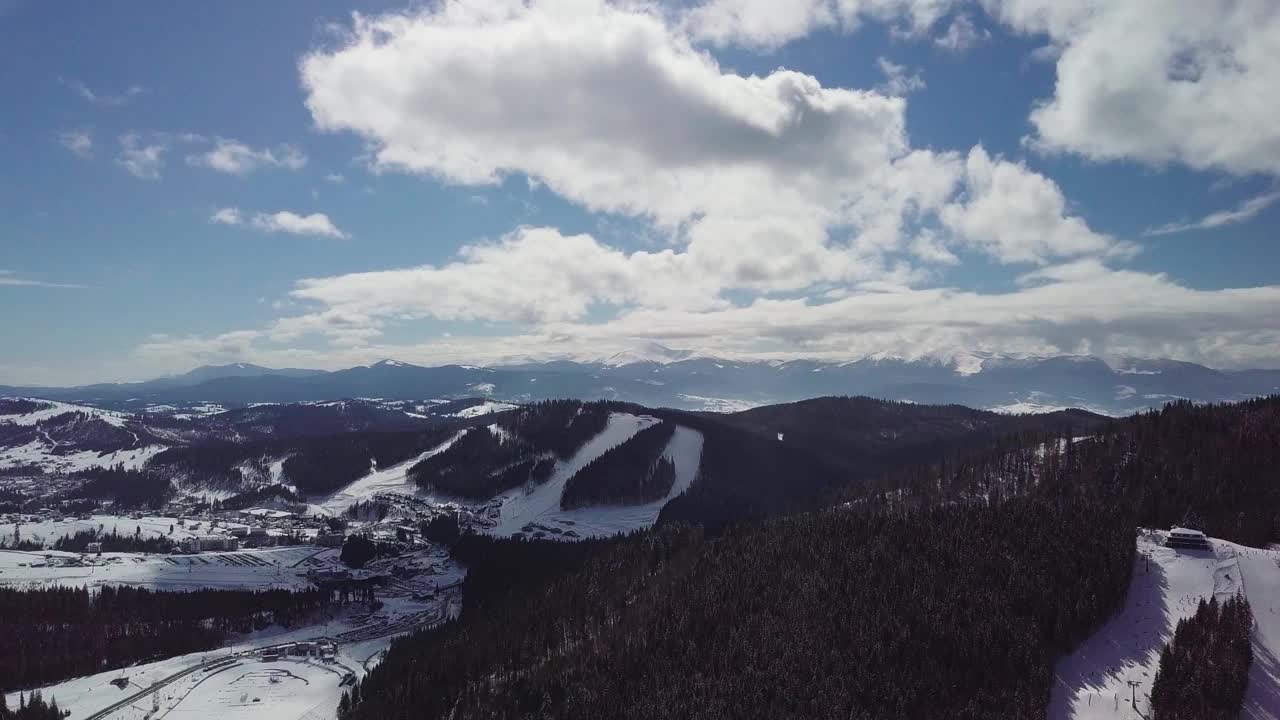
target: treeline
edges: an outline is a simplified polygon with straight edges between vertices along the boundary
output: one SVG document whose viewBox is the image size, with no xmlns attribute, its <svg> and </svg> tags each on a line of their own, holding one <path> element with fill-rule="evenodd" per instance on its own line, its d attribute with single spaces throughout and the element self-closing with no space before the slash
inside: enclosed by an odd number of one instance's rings
<svg viewBox="0 0 1280 720">
<path fill-rule="evenodd" d="M 117 507 L 158 509 L 164 505 L 173 494 L 173 488 L 169 480 L 161 474 L 148 469 L 134 470 L 117 465 L 109 468 L 93 468 L 77 474 L 86 481 L 69 494 L 68 498 L 108 499 L 114 502 Z"/>
<path fill-rule="evenodd" d="M 1132 516 L 1112 497 L 1057 488 L 997 505 L 953 505 L 908 513 L 870 504 L 734 527 L 713 541 L 698 530 L 676 525 L 616 542 L 571 544 L 564 550 L 492 539 L 466 550 L 473 553 L 461 622 L 402 640 L 362 682 L 349 717 L 355 720 L 421 717 L 846 718 L 887 720 L 938 717 L 971 719 L 1043 716 L 1057 656 L 1086 636 L 1124 601 L 1135 550 Z M 543 552 L 542 567 L 553 567 L 550 583 L 534 578 L 532 549 Z"/>
<path fill-rule="evenodd" d="M 0 720 L 61 720 L 66 716 L 57 704 L 56 698 L 51 698 L 46 703 L 40 691 L 34 691 L 29 698 L 24 694 L 20 692 L 18 708 L 10 710 L 7 705 L 7 701 L 3 693 L 0 693 Z"/>
<path fill-rule="evenodd" d="M 1023 434 L 992 443 L 983 451 L 887 475 L 869 492 L 892 494 L 899 502 L 923 505 L 957 499 L 998 499 L 1022 494 L 1047 481 L 1115 487 L 1123 502 L 1135 510 L 1137 523 L 1150 527 L 1188 526 L 1242 544 L 1261 547 L 1280 537 L 1280 486 L 1271 480 L 1280 460 L 1280 395 L 1233 404 L 1198 405 L 1183 401 L 1091 429 L 1086 436 L 1077 437 L 1069 430 L 1059 434 Z"/>
<path fill-rule="evenodd" d="M 215 501 L 212 505 L 212 510 L 241 510 L 250 508 L 274 501 L 280 501 L 286 503 L 301 503 L 304 499 L 282 484 L 274 484 L 239 493 L 223 501 Z"/>
<path fill-rule="evenodd" d="M 178 546 L 171 538 L 160 536 L 145 537 L 138 533 L 131 535 L 120 535 L 114 530 L 110 533 L 100 533 L 96 530 L 88 529 L 69 535 L 64 535 L 53 543 L 52 550 L 83 553 L 87 552 L 89 543 L 100 543 L 102 552 L 168 553 Z"/>
<path fill-rule="evenodd" d="M 32 413 L 53 407 L 50 403 L 22 398 L 0 398 L 0 415 L 23 415 Z"/>
<path fill-rule="evenodd" d="M 401 549 L 394 543 L 373 540 L 368 534 L 361 533 L 348 535 L 344 541 L 340 554 L 340 561 L 352 568 L 361 569 L 370 561 L 379 557 L 398 557 Z"/>
<path fill-rule="evenodd" d="M 258 482 L 271 479 L 268 458 L 285 458 L 282 468 L 284 475 L 302 496 L 328 493 L 355 481 L 369 472 L 373 465 L 384 467 L 406 461 L 444 442 L 458 430 L 457 423 L 447 423 L 439 427 L 418 431 L 358 431 L 324 435 L 308 435 L 245 443 L 214 442 L 191 446 L 170 448 L 156 455 L 148 465 L 147 471 L 169 479 L 196 483 L 202 486 L 229 489 L 241 488 L 246 481 Z"/>
<path fill-rule="evenodd" d="M 330 594 L 317 590 L 297 591 L 277 590 L 251 591 L 200 590 L 185 592 L 154 591 L 143 588 L 105 586 L 93 593 L 83 588 L 58 587 L 31 589 L 0 588 L 0 636 L 6 639 L 0 655 L 0 691 L 34 686 L 121 667 L 220 647 L 229 633 L 248 632 L 275 623 L 290 625 L 329 605 Z"/>
<path fill-rule="evenodd" d="M 583 467 L 566 482 L 561 499 L 561 509 L 571 509 L 594 505 L 629 505 L 645 503 L 664 498 L 673 486 L 675 479 L 674 462 L 662 456 L 676 429 L 675 423 L 661 421 L 655 425 L 642 429 L 622 443 L 610 449 Z"/>
<path fill-rule="evenodd" d="M 609 405 L 605 402 L 583 402 L 575 400 L 547 400 L 525 406 L 499 419 L 499 426 L 511 433 L 519 436 L 538 449 L 549 451 L 561 459 L 568 459 L 587 442 L 605 429 L 609 415 Z"/>
<path fill-rule="evenodd" d="M 1152 720 L 1232 720 L 1239 717 L 1248 683 L 1249 669 L 1252 662 L 1251 636 L 1253 619 L 1248 601 L 1240 594 L 1220 604 L 1214 598 L 1207 602 L 1202 599 L 1194 616 L 1179 621 L 1173 639 L 1163 648 L 1151 695 Z"/>
</svg>

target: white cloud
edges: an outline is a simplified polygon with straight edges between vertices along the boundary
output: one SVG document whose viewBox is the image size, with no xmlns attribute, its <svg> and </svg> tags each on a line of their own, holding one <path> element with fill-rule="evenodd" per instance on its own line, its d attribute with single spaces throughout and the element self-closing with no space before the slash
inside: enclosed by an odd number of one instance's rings
<svg viewBox="0 0 1280 720">
<path fill-rule="evenodd" d="M 645 339 L 737 357 L 806 357 L 844 359 L 884 352 L 909 357 L 949 357 L 960 351 L 1048 354 L 1087 353 L 1107 357 L 1168 357 L 1222 367 L 1276 366 L 1275 348 L 1280 341 L 1280 286 L 1199 290 L 1184 287 L 1164 275 L 1113 269 L 1094 259 L 1045 267 L 1023 276 L 1012 291 L 984 293 L 950 288 L 913 289 L 879 282 L 829 300 L 759 298 L 747 304 L 691 311 L 678 307 L 643 306 L 623 311 L 606 322 L 592 322 L 554 297 L 544 316 L 565 318 L 493 336 L 458 333 L 402 345 L 375 342 L 387 324 L 408 322 L 395 314 L 399 301 L 377 294 L 380 281 L 402 282 L 406 288 L 437 288 L 441 277 L 418 277 L 412 268 L 399 278 L 375 273 L 300 283 L 295 293 L 323 297 L 335 303 L 314 312 L 281 320 L 265 330 L 235 332 L 211 338 L 152 338 L 138 353 L 169 370 L 214 360 L 240 359 L 270 365 L 342 367 L 391 356 L 419 363 L 495 362 L 514 357 L 596 357 Z M 310 333 L 332 338 L 333 345 L 308 348 L 293 341 Z M 443 315 L 469 312 L 452 303 Z M 421 302 L 417 309 L 431 314 L 429 303 Z M 478 300 L 491 301 L 482 291 Z"/>
<path fill-rule="evenodd" d="M 352 131 L 366 140 L 373 169 L 427 175 L 455 185 L 481 187 L 520 177 L 587 209 L 637 217 L 658 242 L 638 251 L 544 227 L 523 227 L 499 238 L 465 245 L 451 262 L 300 280 L 276 310 L 286 314 L 261 327 L 207 338 L 156 337 L 139 351 L 151 361 L 185 365 L 234 358 L 280 365 L 343 366 L 391 356 L 419 362 L 492 361 L 521 354 L 596 356 L 642 337 L 729 355 L 847 357 L 883 352 L 912 356 L 970 350 L 1175 357 L 1222 366 L 1273 364 L 1280 331 L 1280 287 L 1192 290 L 1165 276 L 1113 268 L 1136 251 L 1135 246 L 1090 227 L 1051 179 L 978 146 L 961 153 L 912 148 L 905 133 L 905 99 L 874 91 L 826 87 L 809 75 L 782 70 L 749 78 L 724 69 L 698 43 L 774 47 L 815 28 L 851 29 L 863 18 L 885 19 L 919 38 L 961 4 L 880 0 L 782 3 L 713 0 L 687 13 L 662 13 L 646 5 L 610 6 L 598 1 L 446 2 L 429 9 L 355 19 L 350 36 L 306 56 L 300 65 L 307 106 L 321 131 Z M 944 269 L 975 253 L 1018 268 L 1008 291 L 978 292 L 935 286 Z M 991 7 L 1005 22 L 1086 27 L 1093 17 L 1023 0 L 1029 9 Z M 246 220 L 254 228 L 342 235 L 326 216 L 279 213 Z M 401 337 L 425 320 L 489 326 L 395 346 L 382 340 L 395 327 Z M 969 16 L 955 13 L 937 45 L 960 51 Z M 900 93 L 911 90 L 912 74 L 885 59 L 882 69 Z M 1070 38 L 1055 47 L 1070 55 Z"/>
<path fill-rule="evenodd" d="M 210 223 L 229 225 L 239 225 L 244 221 L 238 208 L 231 207 L 217 209 L 211 216 Z"/>
<path fill-rule="evenodd" d="M 136 178 L 155 180 L 160 179 L 165 155 L 169 148 L 169 143 L 166 139 L 157 137 L 147 141 L 139 133 L 128 133 L 119 137 L 120 153 L 115 161 Z"/>
<path fill-rule="evenodd" d="M 92 157 L 93 151 L 93 137 L 91 132 L 87 130 L 70 130 L 59 133 L 57 137 L 59 143 L 65 148 L 77 156 L 86 159 Z"/>
<path fill-rule="evenodd" d="M 325 310 L 304 318 L 287 318 L 280 323 L 289 330 L 326 325 L 316 318 L 331 317 L 400 320 L 430 317 L 451 321 L 492 321 L 531 324 L 580 319 L 597 303 L 619 306 L 625 304 L 714 306 L 721 303 L 689 271 L 688 258 L 666 251 L 655 253 L 639 252 L 629 255 L 604 245 L 588 235 L 566 236 L 551 228 L 521 228 L 495 242 L 470 245 L 461 250 L 457 261 L 438 267 L 427 265 L 411 268 L 300 280 L 291 295 L 296 300 L 320 304 Z"/>
<path fill-rule="evenodd" d="M 990 38 L 990 32 L 985 29 L 979 29 L 969 15 L 965 13 L 959 13 L 954 16 L 944 33 L 934 38 L 934 44 L 943 49 L 954 52 L 963 52 Z"/>
<path fill-rule="evenodd" d="M 963 198 L 943 209 L 940 216 L 943 224 L 952 231 L 961 243 L 987 254 L 1002 263 L 1043 263 L 1055 258 L 1074 257 L 1085 255 L 1130 254 L 1136 250 L 1133 246 L 1092 231 L 1081 217 L 1068 214 L 1064 196 L 1054 182 L 1029 170 L 1023 165 L 991 157 L 980 145 L 970 150 L 965 167 L 965 193 Z"/>
<path fill-rule="evenodd" d="M 921 71 L 917 70 L 909 73 L 906 66 L 894 63 L 882 56 L 877 59 L 877 63 L 886 80 L 877 89 L 889 95 L 900 96 L 925 89 L 926 83 L 923 78 Z"/>
<path fill-rule="evenodd" d="M 1154 236 L 1209 229 L 1247 222 L 1264 210 L 1280 200 L 1280 191 L 1273 191 L 1244 200 L 1235 209 L 1214 212 L 1196 221 L 1171 223 L 1148 229 L 1143 235 Z"/>
<path fill-rule="evenodd" d="M 135 98 L 147 92 L 145 88 L 137 85 L 133 85 L 118 93 L 112 93 L 93 90 L 77 79 L 60 78 L 61 82 L 89 103 L 102 107 L 119 107 L 127 104 Z"/>
<path fill-rule="evenodd" d="M 1121 2 L 1098 0 L 983 0 L 989 12 L 1019 32 L 1047 36 L 1058 52 L 1055 94 L 1031 113 L 1036 145 L 1047 151 L 1073 152 L 1097 160 L 1130 159 L 1153 165 L 1180 163 L 1199 170 L 1217 170 L 1239 175 L 1255 173 L 1280 174 L 1280 129 L 1272 100 L 1280 81 L 1280 15 L 1273 0 Z"/>
<path fill-rule="evenodd" d="M 12 271 L 8 270 L 0 270 L 0 287 L 29 287 L 75 289 L 87 289 L 89 286 L 78 284 L 51 282 L 44 281 L 23 277 Z"/>
<path fill-rule="evenodd" d="M 301 215 L 288 211 L 279 211 L 274 213 L 260 213 L 254 216 L 251 223 L 254 228 L 267 232 L 277 233 L 281 232 L 293 234 L 333 238 L 338 239 L 345 239 L 349 236 L 337 228 L 325 213 L 314 213 L 307 215 Z"/>
<path fill-rule="evenodd" d="M 298 148 L 288 145 L 282 145 L 275 149 L 255 149 L 237 140 L 219 137 L 215 139 L 213 147 L 205 152 L 186 157 L 189 165 L 203 167 L 230 174 L 245 175 L 258 169 L 271 167 L 298 170 L 306 165 L 307 157 Z"/>
</svg>

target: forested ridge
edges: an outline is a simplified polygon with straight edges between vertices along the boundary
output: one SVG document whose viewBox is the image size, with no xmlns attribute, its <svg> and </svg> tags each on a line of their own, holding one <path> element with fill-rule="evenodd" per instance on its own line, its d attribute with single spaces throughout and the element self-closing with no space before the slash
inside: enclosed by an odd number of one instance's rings
<svg viewBox="0 0 1280 720">
<path fill-rule="evenodd" d="M 317 590 L 297 591 L 277 590 L 255 591 L 204 590 L 181 592 L 155 591 L 143 588 L 105 586 L 92 593 L 84 588 L 61 587 L 26 589 L 0 587 L 0 637 L 4 637 L 0 659 L 0 691 L 35 686 L 75 676 L 91 674 L 144 661 L 150 661 L 220 647 L 228 635 L 262 628 L 272 623 L 291 624 L 329 605 L 329 594 Z"/>
<path fill-rule="evenodd" d="M 1280 462 L 1280 395 L 1231 404 L 1199 405 L 1184 401 L 1093 428 L 1087 435 L 1030 433 L 1004 438 L 975 453 L 887 474 L 867 491 L 853 491 L 850 497 L 891 492 L 897 501 L 920 506 L 955 499 L 1000 498 L 1029 492 L 1044 478 L 1072 467 L 1078 482 L 1113 485 L 1142 526 L 1165 528 L 1181 524 L 1203 530 L 1207 534 L 1258 548 L 1280 538 L 1280 485 L 1273 481 Z"/>
<path fill-rule="evenodd" d="M 878 484 L 853 493 L 841 473 L 797 480 L 793 472 L 832 466 L 780 448 L 732 445 L 741 434 L 694 421 L 704 433 L 704 480 L 685 494 L 703 497 L 676 509 L 692 518 L 709 509 L 711 535 L 664 512 L 664 526 L 623 539 L 565 547 L 546 543 L 462 539 L 457 546 L 471 551 L 463 617 L 454 624 L 403 639 L 345 701 L 344 714 L 353 719 L 428 717 L 594 717 L 1044 718 L 1054 662 L 1121 606 L 1130 579 L 1138 524 L 1164 525 L 1197 515 L 1210 533 L 1246 542 L 1272 536 L 1276 513 L 1264 467 L 1276 465 L 1280 397 L 1224 406 L 1175 405 L 1133 418 L 1090 425 L 1083 440 L 1072 428 L 1027 432 L 912 469 L 885 474 Z M 761 521 L 767 499 L 799 487 L 809 491 L 808 502 L 842 488 L 846 500 L 832 508 Z M 730 487 L 748 488 L 737 505 Z"/>
<path fill-rule="evenodd" d="M 871 509 L 836 511 L 779 519 L 707 541 L 697 529 L 674 526 L 608 547 L 544 589 L 483 601 L 484 615 L 399 642 L 387 658 L 361 685 L 354 718 L 464 717 L 696 717 L 981 718 L 1034 717 L 1047 700 L 1053 660 L 1117 607 L 1127 586 L 1133 555 L 1133 531 L 1124 512 L 1105 502 L 1077 496 L 1051 500 L 1019 499 L 1000 507 L 956 506 L 906 515 Z M 1076 520 L 1083 514 L 1097 519 L 1087 530 Z"/>
</svg>

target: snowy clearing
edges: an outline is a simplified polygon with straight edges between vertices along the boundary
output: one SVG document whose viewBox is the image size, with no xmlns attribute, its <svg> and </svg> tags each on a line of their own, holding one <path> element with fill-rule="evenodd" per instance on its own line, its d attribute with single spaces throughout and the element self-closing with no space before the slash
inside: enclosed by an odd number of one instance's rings
<svg viewBox="0 0 1280 720">
<path fill-rule="evenodd" d="M 0 423 L 4 423 L 28 426 L 41 422 L 66 413 L 83 413 L 100 419 L 116 427 L 122 427 L 133 417 L 127 414 L 92 407 L 35 398 L 18 398 L 3 398 L 3 399 L 26 400 L 50 406 L 30 413 L 0 415 Z"/>
<path fill-rule="evenodd" d="M 510 403 L 491 401 L 487 401 L 479 405 L 469 407 L 452 414 L 451 417 L 466 418 L 473 418 L 485 415 L 514 409 L 519 406 Z"/>
<path fill-rule="evenodd" d="M 1052 720 L 1140 719 L 1149 716 L 1149 696 L 1163 645 L 1169 640 L 1178 621 L 1194 614 L 1200 600 L 1215 596 L 1221 601 L 1242 590 L 1250 601 L 1255 616 L 1254 659 L 1242 717 L 1258 720 L 1280 720 L 1280 629 L 1280 551 L 1250 548 L 1211 538 L 1212 551 L 1180 550 L 1163 547 L 1164 532 L 1150 532 L 1138 539 L 1138 556 L 1125 605 L 1122 611 L 1057 665 L 1048 716 Z M 1130 703 L 1130 680 L 1137 682 L 1137 712 Z"/>
<path fill-rule="evenodd" d="M 0 468 L 15 467 L 30 465 L 38 466 L 46 472 L 71 473 L 95 467 L 113 467 L 121 464 L 127 469 L 136 470 L 142 467 L 153 457 L 168 448 L 161 445 L 153 445 L 104 453 L 85 451 L 63 454 L 53 453 L 54 445 L 38 440 L 25 445 L 0 450 Z"/>
<path fill-rule="evenodd" d="M 23 522 L 18 527 L 22 539 L 42 541 L 47 545 L 63 536 L 69 536 L 87 530 L 100 530 L 106 534 L 132 535 L 139 530 L 142 538 L 169 537 L 176 540 L 194 536 L 211 534 L 209 528 L 202 526 L 193 530 L 192 525 L 179 525 L 180 519 L 172 517 L 148 515 L 135 519 L 119 515 L 95 514 L 82 521 L 72 517 L 59 520 L 42 520 L 38 522 Z M 15 523 L 0 523 L 0 538 L 11 541 L 14 537 Z M 169 534 L 170 526 L 174 532 Z"/>
</svg>

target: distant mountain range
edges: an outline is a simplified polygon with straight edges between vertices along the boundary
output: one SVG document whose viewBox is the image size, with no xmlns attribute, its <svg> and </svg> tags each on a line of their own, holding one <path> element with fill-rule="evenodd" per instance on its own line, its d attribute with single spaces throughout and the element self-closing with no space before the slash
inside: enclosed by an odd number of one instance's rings
<svg viewBox="0 0 1280 720">
<path fill-rule="evenodd" d="M 518 402 L 561 397 L 616 400 L 694 410 L 730 410 L 831 395 L 860 395 L 919 403 L 956 404 L 1008 412 L 1037 412 L 1073 407 L 1119 416 L 1181 398 L 1202 402 L 1229 401 L 1280 392 L 1280 370 L 1225 371 L 1173 360 L 1131 360 L 1112 366 L 1100 358 L 1085 356 L 1014 358 L 996 356 L 958 360 L 871 358 L 846 362 L 807 360 L 773 361 L 735 361 L 653 346 L 588 362 L 557 361 L 490 367 L 452 365 L 423 367 L 391 360 L 337 371 L 267 368 L 243 363 L 201 367 L 185 374 L 136 383 L 102 384 L 74 387 L 0 387 L 0 396 L 37 397 L 137 412 L 152 406 L 188 407 L 208 403 L 230 408 L 259 404 L 363 398 L 418 400 L 481 397 Z"/>
</svg>

